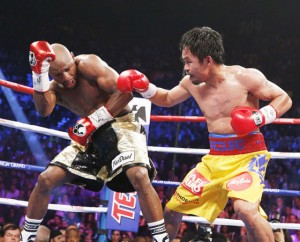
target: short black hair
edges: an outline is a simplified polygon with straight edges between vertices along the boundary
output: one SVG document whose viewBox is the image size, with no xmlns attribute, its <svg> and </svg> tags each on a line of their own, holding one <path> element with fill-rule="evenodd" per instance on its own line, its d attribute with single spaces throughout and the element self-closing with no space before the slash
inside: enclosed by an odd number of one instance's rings
<svg viewBox="0 0 300 242">
<path fill-rule="evenodd" d="M 183 34 L 179 43 L 179 48 L 181 52 L 185 48 L 189 49 L 193 55 L 197 56 L 197 57 L 201 63 L 206 56 L 211 56 L 217 64 L 224 64 L 225 60 L 225 53 L 224 49 L 222 36 L 218 32 L 214 30 L 209 27 L 196 27 Z"/>
</svg>

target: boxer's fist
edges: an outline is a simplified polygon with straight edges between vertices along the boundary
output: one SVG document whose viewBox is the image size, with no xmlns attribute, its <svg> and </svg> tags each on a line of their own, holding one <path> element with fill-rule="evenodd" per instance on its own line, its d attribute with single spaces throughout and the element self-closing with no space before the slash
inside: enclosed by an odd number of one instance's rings
<svg viewBox="0 0 300 242">
<path fill-rule="evenodd" d="M 130 69 L 132 70 L 127 70 L 122 72 L 118 78 L 117 83 L 118 90 L 124 93 L 128 93 L 134 91 L 132 90 L 139 92 L 142 96 L 146 98 L 150 98 L 154 96 L 156 94 L 156 90 L 157 90 L 156 86 L 150 83 L 149 82 L 148 78 L 142 73 L 136 70 Z"/>
<path fill-rule="evenodd" d="M 87 117 L 79 119 L 73 127 L 68 129 L 68 134 L 70 138 L 80 144 L 80 145 L 87 146 L 91 139 L 92 135 L 96 129 L 97 129 L 104 124 L 113 119 L 113 117 L 104 106 L 101 106 L 100 108 Z"/>
<path fill-rule="evenodd" d="M 36 41 L 31 44 L 30 47 L 29 57 L 29 61 L 31 68 L 34 73 L 39 74 L 48 72 L 50 66 L 49 62 L 55 60 L 55 54 L 52 49 L 49 43 L 45 41 Z"/>
<path fill-rule="evenodd" d="M 76 123 L 71 129 L 71 126 L 68 130 L 68 134 L 70 138 L 78 143 L 83 146 L 86 146 L 90 142 L 92 134 L 96 129 L 96 128 L 88 117 L 78 120 Z"/>
<path fill-rule="evenodd" d="M 231 125 L 235 133 L 240 136 L 246 135 L 256 130 L 260 127 L 266 124 L 273 122 L 276 118 L 276 112 L 274 108 L 272 106 L 268 105 L 260 109 L 261 110 L 250 107 L 238 107 L 234 109 L 231 113 L 232 120 L 231 121 Z"/>
<path fill-rule="evenodd" d="M 45 41 L 36 41 L 31 44 L 30 47 L 29 57 L 29 61 L 32 71 L 33 86 L 34 90 L 40 92 L 44 92 L 48 91 L 50 87 L 50 83 L 48 73 L 50 65 L 50 61 L 56 60 L 55 59 L 55 54 L 51 47 L 49 43 Z"/>
</svg>

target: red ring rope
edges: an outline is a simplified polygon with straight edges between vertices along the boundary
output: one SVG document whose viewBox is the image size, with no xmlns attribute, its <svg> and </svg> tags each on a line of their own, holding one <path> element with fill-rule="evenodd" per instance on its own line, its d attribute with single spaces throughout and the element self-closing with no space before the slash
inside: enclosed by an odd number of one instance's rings
<svg viewBox="0 0 300 242">
<path fill-rule="evenodd" d="M 163 122 L 161 121 L 168 122 L 205 122 L 205 118 L 204 117 L 196 116 L 169 116 L 155 115 L 151 115 L 149 120 L 156 122 Z M 33 88 L 23 85 L 4 80 L 0 79 L 0 86 L 4 86 L 9 88 L 15 91 L 21 92 L 27 94 L 33 95 Z M 272 123 L 275 124 L 300 124 L 300 119 L 290 118 L 278 118 Z"/>
<path fill-rule="evenodd" d="M 155 122 L 159 122 L 163 121 L 168 122 L 205 122 L 205 118 L 200 116 L 167 116 L 155 115 L 151 115 L 150 118 L 151 121 Z M 278 118 L 272 123 L 275 124 L 300 124 L 300 119 L 290 118 Z"/>
</svg>

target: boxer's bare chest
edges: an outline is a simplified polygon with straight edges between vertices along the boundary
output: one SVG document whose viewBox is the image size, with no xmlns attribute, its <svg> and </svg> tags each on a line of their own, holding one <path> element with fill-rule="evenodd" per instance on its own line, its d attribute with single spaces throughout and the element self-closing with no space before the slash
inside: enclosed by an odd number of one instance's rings
<svg viewBox="0 0 300 242">
<path fill-rule="evenodd" d="M 81 117 L 87 116 L 88 115 L 99 107 L 103 105 L 108 101 L 109 95 L 102 90 L 99 86 L 81 78 L 77 80 L 78 83 L 74 89 L 64 89 L 60 90 L 59 95 L 59 99 L 58 104 L 65 107 L 74 113 Z"/>
</svg>

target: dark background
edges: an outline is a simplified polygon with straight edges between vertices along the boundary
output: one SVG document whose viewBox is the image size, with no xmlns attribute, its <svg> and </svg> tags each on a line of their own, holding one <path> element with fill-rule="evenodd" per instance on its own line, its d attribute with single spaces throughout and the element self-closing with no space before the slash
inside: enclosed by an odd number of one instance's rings
<svg viewBox="0 0 300 242">
<path fill-rule="evenodd" d="M 51 42 L 61 42 L 76 53 L 97 53 L 119 71 L 117 59 L 129 57 L 134 52 L 138 51 L 156 53 L 167 59 L 171 69 L 181 72 L 180 54 L 177 47 L 180 36 L 191 27 L 207 25 L 222 33 L 227 54 L 227 64 L 245 64 L 260 68 L 263 73 L 276 75 L 278 62 L 283 61 L 293 62 L 295 68 L 285 70 L 299 74 L 300 2 L 295 0 L 288 1 L 268 0 L 225 0 L 204 1 L 194 0 L 163 0 L 159 1 L 125 0 L 98 0 L 48 1 L 34 0 L 28 1 L 6 0 L 1 2 L 0 26 L 1 32 L 0 47 L 9 50 L 19 49 L 27 59 L 28 48 L 31 42 L 43 39 Z M 285 76 L 280 69 L 280 77 L 283 81 L 283 88 L 293 89 L 292 85 L 299 85 L 297 80 L 284 80 Z M 145 59 L 141 65 L 146 67 L 154 65 L 155 59 Z M 254 55 L 254 63 L 249 63 L 248 59 L 250 54 Z M 294 50 L 290 48 L 288 41 L 297 41 L 293 46 Z"/>
</svg>

